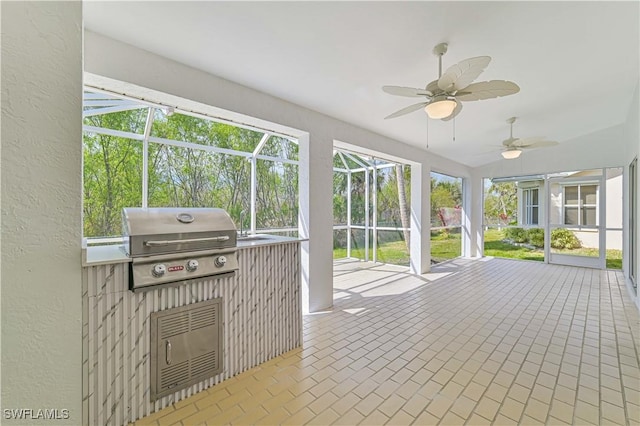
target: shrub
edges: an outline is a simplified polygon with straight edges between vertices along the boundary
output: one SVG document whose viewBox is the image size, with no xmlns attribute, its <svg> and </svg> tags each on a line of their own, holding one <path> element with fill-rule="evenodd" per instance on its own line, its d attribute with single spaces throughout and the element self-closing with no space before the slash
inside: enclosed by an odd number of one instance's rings
<svg viewBox="0 0 640 426">
<path fill-rule="evenodd" d="M 505 231 L 505 237 L 512 240 L 517 243 L 523 243 L 527 241 L 527 234 L 525 230 L 521 228 L 506 228 Z"/>
<path fill-rule="evenodd" d="M 530 244 L 538 248 L 544 247 L 544 230 L 539 228 L 532 228 L 527 231 L 527 238 Z"/>
<path fill-rule="evenodd" d="M 551 233 L 551 247 L 559 249 L 573 249 L 580 248 L 581 244 L 579 240 L 572 231 L 566 229 L 560 228 L 556 228 Z"/>
</svg>

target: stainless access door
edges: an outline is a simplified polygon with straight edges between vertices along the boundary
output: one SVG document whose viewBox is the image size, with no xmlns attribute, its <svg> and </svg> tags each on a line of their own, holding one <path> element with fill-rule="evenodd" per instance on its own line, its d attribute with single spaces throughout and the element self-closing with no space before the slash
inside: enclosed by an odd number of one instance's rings
<svg viewBox="0 0 640 426">
<path fill-rule="evenodd" d="M 223 371 L 222 298 L 217 298 L 210 300 L 152 313 L 150 317 L 151 327 L 151 400 L 153 401 L 210 378 Z"/>
</svg>

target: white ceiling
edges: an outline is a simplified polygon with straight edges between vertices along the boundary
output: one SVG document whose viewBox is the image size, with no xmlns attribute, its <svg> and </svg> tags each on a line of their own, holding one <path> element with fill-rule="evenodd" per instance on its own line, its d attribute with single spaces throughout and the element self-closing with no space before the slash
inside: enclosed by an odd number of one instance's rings
<svg viewBox="0 0 640 426">
<path fill-rule="evenodd" d="M 545 136 L 559 142 L 625 122 L 639 74 L 639 2 L 191 2 L 112 2 L 84 2 L 85 28 L 362 127 L 412 145 L 426 148 L 428 127 L 429 150 L 472 167 L 499 160 L 500 142 L 509 136 L 507 117 L 519 116 L 514 128 L 515 137 Z M 391 96 L 381 91 L 383 85 L 422 87 L 437 77 L 437 59 L 431 51 L 440 42 L 449 42 L 449 50 L 443 59 L 443 70 L 465 58 L 489 54 L 494 59 L 477 81 L 496 79 L 515 81 L 521 88 L 520 93 L 509 97 L 467 103 L 455 122 L 455 142 L 452 122 L 428 120 L 423 111 L 386 121 L 385 116 L 420 99 Z"/>
</svg>

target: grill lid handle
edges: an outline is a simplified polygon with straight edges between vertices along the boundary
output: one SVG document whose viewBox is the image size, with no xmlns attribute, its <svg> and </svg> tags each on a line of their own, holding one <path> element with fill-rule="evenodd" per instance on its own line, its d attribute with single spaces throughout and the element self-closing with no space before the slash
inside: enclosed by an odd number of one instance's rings
<svg viewBox="0 0 640 426">
<path fill-rule="evenodd" d="M 144 245 L 148 247 L 155 247 L 171 245 L 201 242 L 216 242 L 227 241 L 231 238 L 227 235 L 223 236 L 212 237 L 200 238 L 187 239 L 171 240 L 153 240 L 145 241 Z"/>
</svg>

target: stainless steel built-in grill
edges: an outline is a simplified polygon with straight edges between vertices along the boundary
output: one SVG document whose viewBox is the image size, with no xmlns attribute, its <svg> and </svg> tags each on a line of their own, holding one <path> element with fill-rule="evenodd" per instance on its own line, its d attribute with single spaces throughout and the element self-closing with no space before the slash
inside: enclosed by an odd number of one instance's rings
<svg viewBox="0 0 640 426">
<path fill-rule="evenodd" d="M 123 222 L 125 242 L 125 251 L 132 259 L 130 270 L 130 289 L 134 291 L 155 285 L 178 284 L 198 278 L 227 276 L 238 270 L 237 253 L 237 231 L 232 219 L 224 210 L 216 208 L 124 208 L 123 213 Z"/>
</svg>

